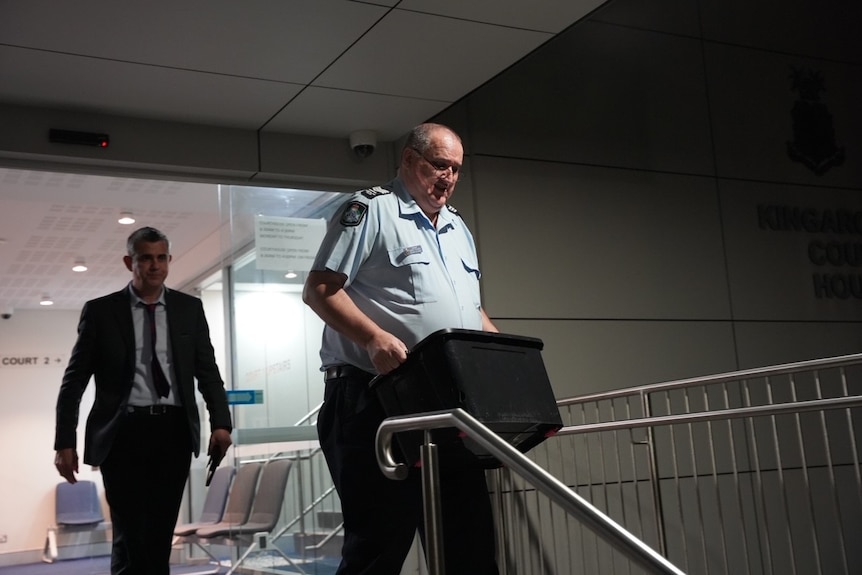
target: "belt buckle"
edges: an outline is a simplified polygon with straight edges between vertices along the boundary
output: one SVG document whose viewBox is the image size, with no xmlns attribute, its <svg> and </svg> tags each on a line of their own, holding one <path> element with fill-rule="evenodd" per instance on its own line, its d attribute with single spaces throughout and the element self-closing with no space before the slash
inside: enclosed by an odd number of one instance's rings
<svg viewBox="0 0 862 575">
<path fill-rule="evenodd" d="M 164 415 L 166 412 L 166 406 L 159 404 L 153 404 L 148 406 L 148 414 L 157 416 L 160 415 Z"/>
<path fill-rule="evenodd" d="M 326 369 L 325 377 L 327 381 L 332 380 L 350 377 L 353 371 L 359 371 L 351 366 L 344 364 L 338 364 L 340 365 L 331 366 Z"/>
</svg>

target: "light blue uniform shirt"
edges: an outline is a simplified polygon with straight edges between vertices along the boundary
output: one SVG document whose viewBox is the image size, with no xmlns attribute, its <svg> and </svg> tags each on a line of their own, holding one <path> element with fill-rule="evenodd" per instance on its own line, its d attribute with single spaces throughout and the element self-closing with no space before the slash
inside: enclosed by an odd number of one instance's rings
<svg viewBox="0 0 862 575">
<path fill-rule="evenodd" d="M 439 212 L 436 230 L 398 178 L 385 185 L 354 193 L 330 222 L 312 269 L 340 272 L 347 276 L 344 288 L 358 308 L 383 329 L 393 334 L 411 347 L 431 333 L 444 328 L 482 329 L 478 260 L 472 235 L 461 217 L 446 206 Z M 372 373 L 376 371 L 365 349 L 326 325 L 321 350 L 322 367 L 349 363 Z"/>
</svg>

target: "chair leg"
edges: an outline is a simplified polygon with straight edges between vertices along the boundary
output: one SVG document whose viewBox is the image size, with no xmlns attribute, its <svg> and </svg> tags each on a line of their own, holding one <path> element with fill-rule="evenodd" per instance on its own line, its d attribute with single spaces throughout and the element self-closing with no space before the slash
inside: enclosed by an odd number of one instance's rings
<svg viewBox="0 0 862 575">
<path fill-rule="evenodd" d="M 302 575 L 306 575 L 303 569 L 298 565 L 288 556 L 280 549 L 276 546 L 275 548 L 278 553 L 294 568 Z"/>
<path fill-rule="evenodd" d="M 250 554 L 256 550 L 260 551 L 267 550 L 257 544 L 261 536 L 266 537 L 266 535 L 258 533 L 254 536 L 251 543 L 248 548 L 240 557 L 235 564 L 232 564 L 231 569 L 224 575 L 232 575 L 247 558 Z M 307 575 L 302 568 L 298 565 L 277 546 L 273 545 L 272 548 L 287 561 L 289 565 L 302 575 Z"/>
<path fill-rule="evenodd" d="M 243 562 L 257 547 L 257 543 L 256 539 L 251 542 L 248 548 L 232 566 L 226 575 L 232 575 L 236 570 Z"/>
<path fill-rule="evenodd" d="M 56 532 L 56 528 L 49 528 L 47 532 L 44 550 L 43 551 L 42 561 L 46 563 L 53 563 L 56 559 L 58 555 Z"/>
<path fill-rule="evenodd" d="M 204 546 L 198 541 L 193 541 L 191 542 L 201 550 L 208 556 L 209 556 L 211 560 L 220 566 L 221 564 L 220 560 L 214 555 Z"/>
</svg>

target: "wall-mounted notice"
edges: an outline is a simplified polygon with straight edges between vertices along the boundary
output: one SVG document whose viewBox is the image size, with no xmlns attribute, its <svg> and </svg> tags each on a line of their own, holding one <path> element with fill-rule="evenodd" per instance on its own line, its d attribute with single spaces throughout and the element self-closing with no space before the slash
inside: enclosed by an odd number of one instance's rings
<svg viewBox="0 0 862 575">
<path fill-rule="evenodd" d="M 278 217 L 258 215 L 255 221 L 256 269 L 286 271 L 309 271 L 326 231 L 326 222 L 322 219 L 310 219 Z"/>
<path fill-rule="evenodd" d="M 51 355 L 35 353 L 31 354 L 11 354 L 13 355 L 0 354 L 0 368 L 11 367 L 26 367 L 24 368 L 54 366 L 61 365 L 65 365 L 65 360 L 57 355 Z"/>
</svg>

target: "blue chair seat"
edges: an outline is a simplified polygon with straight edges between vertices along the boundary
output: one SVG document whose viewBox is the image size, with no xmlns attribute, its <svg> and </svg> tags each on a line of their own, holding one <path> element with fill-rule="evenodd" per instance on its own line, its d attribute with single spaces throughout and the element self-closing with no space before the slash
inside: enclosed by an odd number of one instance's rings
<svg viewBox="0 0 862 575">
<path fill-rule="evenodd" d="M 96 484 L 92 481 L 82 480 L 75 483 L 69 483 L 65 482 L 58 484 L 56 490 L 55 517 L 57 525 L 85 525 L 98 524 L 104 520 Z"/>
</svg>

